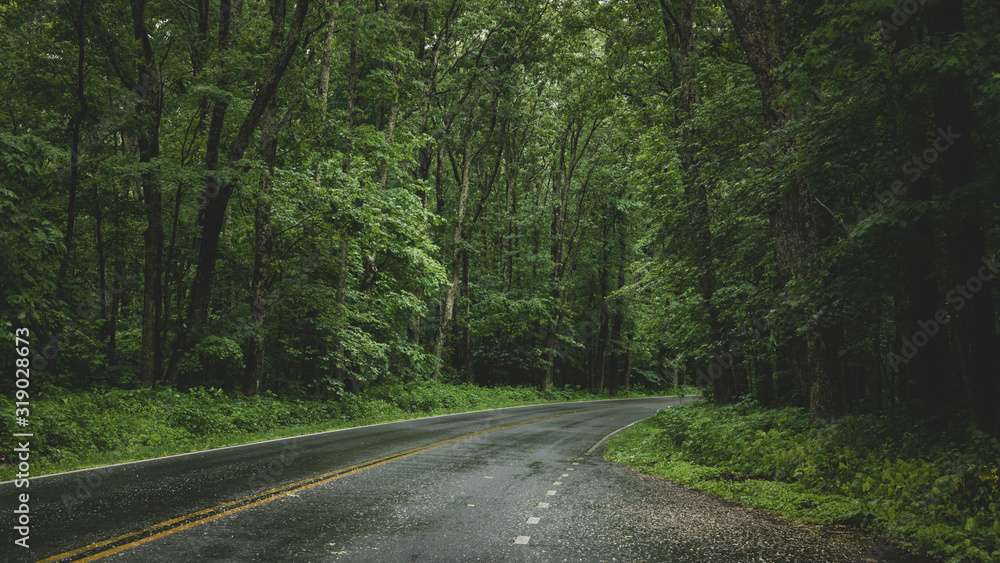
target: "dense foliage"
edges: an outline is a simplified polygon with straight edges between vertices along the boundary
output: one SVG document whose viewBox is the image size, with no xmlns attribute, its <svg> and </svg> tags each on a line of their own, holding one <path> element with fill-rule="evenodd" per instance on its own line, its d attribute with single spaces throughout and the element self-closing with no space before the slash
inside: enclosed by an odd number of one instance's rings
<svg viewBox="0 0 1000 563">
<path fill-rule="evenodd" d="M 290 397 L 341 397 L 373 382 L 389 385 L 428 379 L 495 385 L 580 385 L 597 391 L 678 382 L 710 387 L 719 404 L 750 392 L 763 404 L 806 406 L 815 419 L 920 406 L 938 426 L 958 415 L 990 434 L 1000 430 L 995 286 L 1000 85 L 1000 14 L 994 1 L 573 0 L 550 2 L 451 0 L 194 0 L 190 2 L 50 0 L 0 6 L 4 60 L 0 70 L 0 327 L 31 329 L 31 378 L 64 388 L 215 387 L 252 396 L 267 390 Z M 12 391 L 14 354 L 8 345 L 1 353 Z"/>
<path fill-rule="evenodd" d="M 749 505 L 812 523 L 866 525 L 887 540 L 873 544 L 875 552 L 899 541 L 954 561 L 994 561 L 1000 559 L 1000 443 L 972 429 L 934 432 L 923 427 L 920 419 L 911 416 L 849 415 L 834 424 L 809 420 L 807 412 L 798 408 L 766 409 L 751 401 L 720 407 L 698 404 L 666 409 L 615 437 L 608 445 L 607 458 Z M 868 553 L 880 561 L 879 553 Z"/>
</svg>

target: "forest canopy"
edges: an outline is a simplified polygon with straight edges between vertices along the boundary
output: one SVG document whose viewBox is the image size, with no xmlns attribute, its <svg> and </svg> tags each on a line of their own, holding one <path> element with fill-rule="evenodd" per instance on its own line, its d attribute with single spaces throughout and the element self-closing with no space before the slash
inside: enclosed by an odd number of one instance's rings
<svg viewBox="0 0 1000 563">
<path fill-rule="evenodd" d="M 0 321 L 11 342 L 19 326 L 32 330 L 32 378 L 63 388 L 212 387 L 253 395 L 267 390 L 294 396 L 339 397 L 370 384 L 442 379 L 486 385 L 577 386 L 614 392 L 636 385 L 697 384 L 721 404 L 749 394 L 765 405 L 803 405 L 817 419 L 902 408 L 923 409 L 944 421 L 964 420 L 995 436 L 1000 431 L 996 276 L 1000 268 L 996 195 L 1000 133 L 1000 3 L 970 0 L 871 0 L 783 2 L 776 0 L 267 0 L 50 0 L 2 3 L 0 79 Z M 2 355 L 12 373 L 15 356 L 8 345 Z"/>
</svg>

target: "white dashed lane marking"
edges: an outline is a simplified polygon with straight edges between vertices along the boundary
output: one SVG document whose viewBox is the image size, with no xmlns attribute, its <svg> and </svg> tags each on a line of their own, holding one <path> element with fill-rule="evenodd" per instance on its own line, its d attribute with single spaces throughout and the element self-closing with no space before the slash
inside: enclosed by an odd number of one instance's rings
<svg viewBox="0 0 1000 563">
<path fill-rule="evenodd" d="M 521 535 L 515 537 L 513 543 L 519 545 L 527 545 L 530 540 L 530 536 L 525 536 Z M 526 520 L 526 524 L 532 525 L 536 525 L 540 523 L 541 517 L 529 516 Z M 565 472 L 560 475 L 560 479 L 570 477 L 568 472 L 576 470 L 574 467 L 566 467 Z M 538 502 L 535 508 L 544 509 L 548 509 L 550 505 L 548 502 Z M 549 490 L 545 492 L 545 496 L 555 496 L 558 490 Z M 553 481 L 553 486 L 559 486 L 563 485 L 563 481 Z M 571 465 L 580 465 L 575 460 Z M 582 457 L 578 457 L 577 460 L 582 460 Z"/>
<path fill-rule="evenodd" d="M 530 540 L 530 536 L 525 536 L 516 536 L 513 542 L 514 544 L 527 545 Z M 614 434 L 613 432 L 599 442 L 583 455 L 589 456 L 594 450 Z M 576 467 L 566 467 L 564 473 L 560 474 L 559 478 L 561 479 L 569 477 L 571 471 L 575 471 Z M 525 522 L 530 525 L 540 523 L 540 517 L 529 516 Z M 585 460 L 585 457 L 580 456 L 575 458 L 571 463 L 572 466 L 579 466 L 581 461 Z M 549 509 L 549 503 L 545 502 L 538 502 L 535 508 L 544 509 Z M 556 496 L 557 490 L 549 490 L 545 492 L 545 496 Z M 560 486 L 564 484 L 562 480 L 552 482 L 554 486 Z M 484 478 L 492 478 L 488 476 Z"/>
</svg>

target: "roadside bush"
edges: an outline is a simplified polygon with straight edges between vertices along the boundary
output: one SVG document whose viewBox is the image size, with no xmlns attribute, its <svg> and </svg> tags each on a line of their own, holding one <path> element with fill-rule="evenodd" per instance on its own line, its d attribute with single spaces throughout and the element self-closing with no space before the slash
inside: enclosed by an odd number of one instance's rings
<svg viewBox="0 0 1000 563">
<path fill-rule="evenodd" d="M 368 422 L 400 415 L 404 412 L 395 405 L 387 401 L 380 399 L 367 398 L 357 395 L 349 395 L 342 400 L 341 405 L 344 415 L 350 420 Z"/>
<path fill-rule="evenodd" d="M 208 391 L 201 387 L 192 389 L 188 393 L 175 395 L 178 399 L 176 406 L 170 411 L 167 420 L 169 425 L 181 428 L 195 436 L 202 436 L 234 432 L 237 428 L 232 422 L 232 407 L 226 400 L 221 390 L 215 389 Z"/>
</svg>

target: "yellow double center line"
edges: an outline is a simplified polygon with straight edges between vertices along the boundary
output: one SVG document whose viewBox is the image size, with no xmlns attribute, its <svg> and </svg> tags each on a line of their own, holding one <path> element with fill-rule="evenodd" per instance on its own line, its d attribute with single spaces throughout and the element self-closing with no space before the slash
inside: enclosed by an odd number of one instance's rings
<svg viewBox="0 0 1000 563">
<path fill-rule="evenodd" d="M 68 562 L 81 563 L 94 561 L 237 512 L 279 499 L 286 495 L 308 489 L 368 469 L 433 449 L 485 434 L 541 421 L 583 411 L 574 411 L 545 416 L 475 432 L 405 450 L 287 484 L 213 507 L 161 522 L 155 525 L 43 559 L 36 563 Z M 601 410 L 625 407 L 606 407 L 592 410 Z"/>
</svg>

